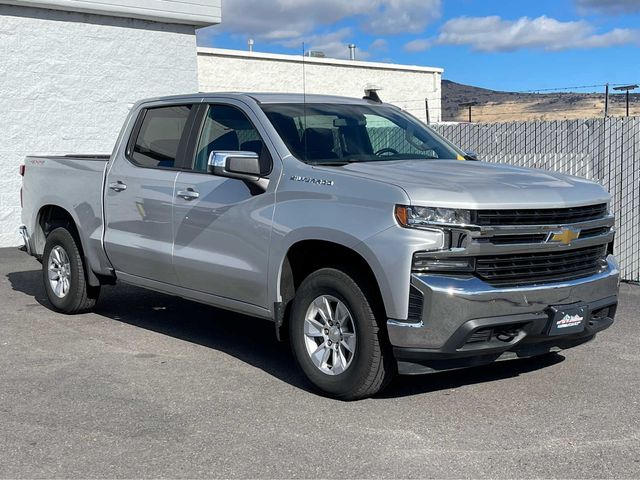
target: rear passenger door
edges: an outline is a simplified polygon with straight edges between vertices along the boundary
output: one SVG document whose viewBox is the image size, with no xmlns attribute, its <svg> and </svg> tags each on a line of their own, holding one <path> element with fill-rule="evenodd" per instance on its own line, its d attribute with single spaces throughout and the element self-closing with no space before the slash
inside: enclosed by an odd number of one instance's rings
<svg viewBox="0 0 640 480">
<path fill-rule="evenodd" d="M 174 264 L 180 285 L 191 290 L 267 308 L 266 279 L 274 200 L 275 182 L 271 180 L 265 192 L 242 180 L 220 177 L 208 172 L 207 160 L 213 151 L 252 151 L 259 154 L 264 177 L 278 178 L 279 164 L 273 169 L 274 151 L 253 113 L 239 102 L 229 101 L 205 105 L 199 133 L 194 140 L 193 165 L 191 171 L 182 171 L 178 174 L 174 204 Z"/>
<path fill-rule="evenodd" d="M 105 236 L 105 248 L 111 262 L 118 273 L 125 274 L 174 285 L 178 283 L 172 263 L 173 233 L 173 197 L 175 180 L 180 170 L 184 165 L 186 148 L 191 127 L 198 108 L 189 104 L 152 107 L 141 110 L 134 127 L 124 155 L 115 159 L 108 172 L 104 198 L 106 227 Z"/>
</svg>

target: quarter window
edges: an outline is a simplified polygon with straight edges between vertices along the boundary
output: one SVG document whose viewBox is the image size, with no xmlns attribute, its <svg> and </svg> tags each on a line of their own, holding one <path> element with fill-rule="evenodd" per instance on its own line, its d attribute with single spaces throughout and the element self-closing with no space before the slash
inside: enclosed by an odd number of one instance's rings
<svg viewBox="0 0 640 480">
<path fill-rule="evenodd" d="M 130 155 L 132 160 L 137 164 L 144 167 L 163 168 L 175 168 L 180 144 L 191 109 L 191 105 L 180 105 L 176 106 L 152 108 L 145 111 L 140 129 Z"/>
</svg>

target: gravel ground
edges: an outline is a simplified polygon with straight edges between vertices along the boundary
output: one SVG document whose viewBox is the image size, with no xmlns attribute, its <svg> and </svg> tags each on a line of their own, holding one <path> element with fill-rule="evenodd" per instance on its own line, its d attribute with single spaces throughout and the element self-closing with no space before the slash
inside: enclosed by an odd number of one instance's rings
<svg viewBox="0 0 640 480">
<path fill-rule="evenodd" d="M 391 477 L 529 477 L 640 478 L 640 338 L 638 331 L 640 288 L 623 285 L 617 323 L 590 343 L 542 360 L 520 360 L 470 370 L 401 378 L 379 397 L 349 404 L 316 396 L 295 367 L 287 346 L 275 341 L 272 324 L 125 285 L 104 288 L 96 313 L 77 316 L 58 315 L 48 308 L 38 263 L 15 249 L 0 249 L 0 477 L 261 477 Z"/>
</svg>

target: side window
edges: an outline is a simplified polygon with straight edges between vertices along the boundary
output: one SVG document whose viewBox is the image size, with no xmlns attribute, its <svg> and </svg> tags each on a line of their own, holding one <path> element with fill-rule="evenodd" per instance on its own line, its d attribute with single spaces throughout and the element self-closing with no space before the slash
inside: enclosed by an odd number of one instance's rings
<svg viewBox="0 0 640 480">
<path fill-rule="evenodd" d="M 133 162 L 143 167 L 166 168 L 174 168 L 178 153 L 179 147 L 191 109 L 191 105 L 160 107 L 147 109 L 135 142 L 131 150 L 130 157 Z"/>
<path fill-rule="evenodd" d="M 196 151 L 194 170 L 200 172 L 208 172 L 208 160 L 212 151 L 251 151 L 259 155 L 262 175 L 266 175 L 271 172 L 272 162 L 271 155 L 258 132 L 247 116 L 240 109 L 227 105 L 210 105 L 206 115 Z"/>
</svg>

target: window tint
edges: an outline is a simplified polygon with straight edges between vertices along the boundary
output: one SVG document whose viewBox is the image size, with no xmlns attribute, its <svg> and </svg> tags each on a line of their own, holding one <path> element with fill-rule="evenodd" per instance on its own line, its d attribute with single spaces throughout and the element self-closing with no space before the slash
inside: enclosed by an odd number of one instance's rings
<svg viewBox="0 0 640 480">
<path fill-rule="evenodd" d="M 243 112 L 237 108 L 225 105 L 211 105 L 206 116 L 196 152 L 196 158 L 194 170 L 202 172 L 208 172 L 208 158 L 213 151 L 250 151 L 259 154 L 262 174 L 266 176 L 271 170 L 271 156 L 255 127 Z"/>
<path fill-rule="evenodd" d="M 174 168 L 181 138 L 183 134 L 191 108 L 190 104 L 185 106 L 177 106 L 153 108 L 146 111 L 139 133 L 131 153 L 131 158 L 135 163 L 145 167 Z"/>
</svg>

